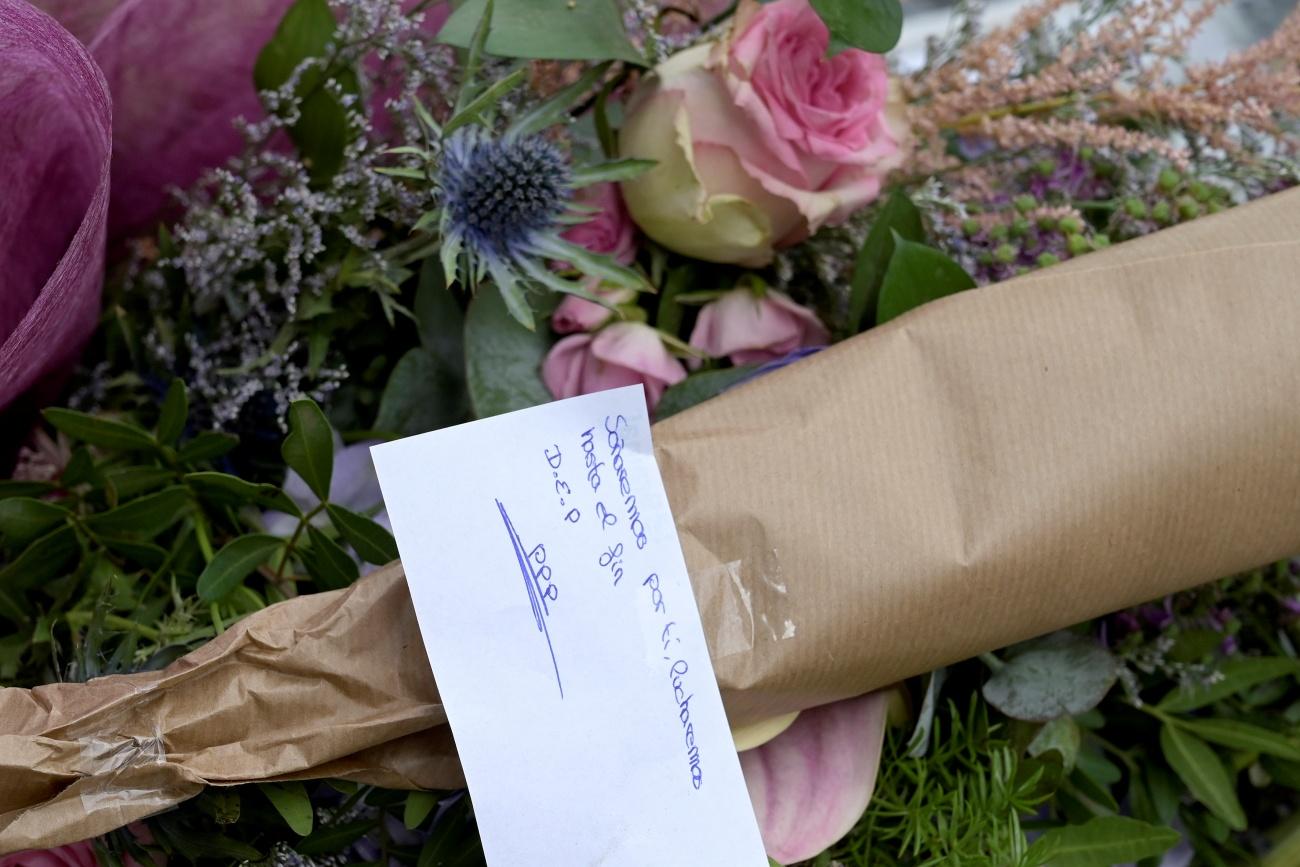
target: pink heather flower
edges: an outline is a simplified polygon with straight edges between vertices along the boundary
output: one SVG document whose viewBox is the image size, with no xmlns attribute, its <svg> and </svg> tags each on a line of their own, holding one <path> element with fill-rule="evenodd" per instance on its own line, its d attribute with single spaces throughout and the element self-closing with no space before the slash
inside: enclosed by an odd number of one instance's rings
<svg viewBox="0 0 1300 867">
<path fill-rule="evenodd" d="M 682 364 L 668 352 L 656 330 L 642 323 L 618 322 L 607 326 L 594 334 L 574 334 L 559 341 L 548 354 L 542 366 L 542 376 L 547 387 L 556 398 L 565 398 L 640 383 L 644 386 L 648 405 L 652 412 L 667 387 L 685 379 L 686 371 Z"/>
<path fill-rule="evenodd" d="M 620 137 L 622 156 L 656 160 L 657 167 L 622 185 L 632 217 L 648 235 L 671 249 L 706 260 L 760 266 L 770 261 L 774 248 L 799 242 L 821 226 L 839 223 L 878 195 L 886 174 L 904 163 L 910 136 L 906 117 L 881 56 L 850 48 L 828 58 L 829 31 L 806 0 L 778 0 L 765 4 L 741 0 L 728 37 L 680 52 L 661 64 L 634 94 Z"/>
<path fill-rule="evenodd" d="M 887 725 L 890 696 L 887 690 L 803 711 L 787 729 L 760 747 L 740 753 L 741 764 L 767 854 L 780 863 L 787 864 L 813 858 L 844 836 L 852 828 L 868 806 L 875 784 Z"/>
<path fill-rule="evenodd" d="M 811 310 L 798 304 L 781 292 L 768 290 L 758 297 L 748 289 L 736 289 L 705 305 L 700 311 L 689 341 L 692 346 L 715 358 L 726 356 L 736 365 L 762 363 L 780 358 L 802 347 L 827 345 L 830 334 Z"/>
<path fill-rule="evenodd" d="M 637 252 L 635 226 L 628 213 L 617 184 L 612 183 L 599 183 L 581 189 L 575 197 L 577 203 L 601 209 L 590 220 L 567 229 L 561 236 L 567 240 L 595 253 L 608 255 L 620 264 L 627 265 L 633 261 Z"/>
<path fill-rule="evenodd" d="M 609 308 L 576 296 L 568 295 L 561 302 L 551 316 L 552 329 L 559 334 L 569 334 L 577 332 L 595 330 L 609 321 L 614 314 Z M 636 298 L 635 290 L 613 287 L 606 288 L 595 287 L 593 293 L 612 304 L 617 305 L 630 303 Z"/>
</svg>

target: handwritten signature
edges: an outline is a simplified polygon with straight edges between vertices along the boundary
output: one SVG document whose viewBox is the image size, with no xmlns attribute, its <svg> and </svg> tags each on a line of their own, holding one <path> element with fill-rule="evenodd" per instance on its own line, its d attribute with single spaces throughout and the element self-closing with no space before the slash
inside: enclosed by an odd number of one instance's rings
<svg viewBox="0 0 1300 867">
<path fill-rule="evenodd" d="M 510 538 L 530 601 L 533 614 L 538 631 L 542 633 L 547 644 L 561 698 L 564 699 L 564 689 L 547 623 L 549 612 L 548 600 L 555 601 L 558 596 L 558 588 L 550 582 L 551 572 L 549 567 L 545 565 L 545 547 L 539 544 L 529 552 L 523 543 L 500 499 L 495 501 Z M 532 565 L 535 560 L 541 569 L 535 570 Z"/>
</svg>

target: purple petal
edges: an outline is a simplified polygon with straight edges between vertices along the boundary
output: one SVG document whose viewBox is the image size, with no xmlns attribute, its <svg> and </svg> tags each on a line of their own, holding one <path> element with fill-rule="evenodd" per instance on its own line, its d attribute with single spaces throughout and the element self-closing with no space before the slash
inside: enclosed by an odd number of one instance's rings
<svg viewBox="0 0 1300 867">
<path fill-rule="evenodd" d="M 111 109 L 105 81 L 84 47 L 58 23 L 23 0 L 0 0 L 0 150 L 5 156 L 0 162 L 0 353 L 0 409 L 37 382 L 71 365 L 96 322 L 102 277 L 109 176 Z"/>
<path fill-rule="evenodd" d="M 868 805 L 875 784 L 886 728 L 890 695 L 888 690 L 804 711 L 787 730 L 761 747 L 740 753 L 741 764 L 768 855 L 782 863 L 792 863 L 815 857 L 850 831 Z"/>
<path fill-rule="evenodd" d="M 239 0 L 238 4 L 203 0 L 124 0 L 104 19 L 90 43 L 91 52 L 102 69 L 114 99 L 113 183 L 109 217 L 111 237 L 152 229 L 151 223 L 168 202 L 168 187 L 190 187 L 206 169 L 220 164 L 241 150 L 244 142 L 232 123 L 236 117 L 259 118 L 263 114 L 251 73 L 257 57 L 293 0 Z"/>
</svg>

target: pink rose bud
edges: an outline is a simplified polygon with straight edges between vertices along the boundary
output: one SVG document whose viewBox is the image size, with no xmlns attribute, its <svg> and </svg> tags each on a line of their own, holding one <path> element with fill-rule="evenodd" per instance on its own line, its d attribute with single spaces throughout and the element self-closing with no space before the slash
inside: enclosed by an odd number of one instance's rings
<svg viewBox="0 0 1300 867">
<path fill-rule="evenodd" d="M 712 357 L 728 357 L 737 365 L 762 363 L 780 358 L 802 347 L 827 345 L 830 334 L 811 310 L 796 303 L 785 294 L 770 289 L 759 297 L 747 289 L 736 289 L 707 304 L 701 309 L 690 338 L 690 344 Z"/>
<path fill-rule="evenodd" d="M 651 237 L 675 251 L 706 260 L 760 266 L 770 262 L 774 248 L 799 242 L 823 225 L 835 225 L 878 196 L 885 176 L 904 162 L 909 135 L 905 112 L 891 88 L 883 56 L 850 48 L 828 58 L 829 31 L 807 0 L 781 0 L 761 5 L 753 0 L 741 0 L 729 35 L 719 42 L 702 44 L 667 59 L 635 92 L 620 137 L 622 156 L 656 160 L 656 167 L 622 186 L 631 217 Z"/>
<path fill-rule="evenodd" d="M 634 260 L 636 253 L 636 231 L 617 185 L 613 183 L 600 183 L 581 189 L 576 196 L 577 203 L 601 209 L 590 220 L 574 226 L 563 233 L 562 237 L 569 241 L 595 253 L 608 255 L 620 264 L 627 265 Z"/>
<path fill-rule="evenodd" d="M 542 366 L 542 376 L 547 387 L 556 398 L 566 398 L 639 383 L 643 384 L 649 408 L 653 411 L 667 387 L 685 379 L 686 371 L 682 364 L 668 352 L 656 330 L 644 323 L 620 322 L 609 325 L 594 334 L 575 334 L 560 340 L 549 352 Z"/>
<path fill-rule="evenodd" d="M 567 334 L 584 331 L 593 331 L 608 322 L 614 314 L 609 308 L 573 295 L 568 295 L 561 302 L 552 315 L 551 324 L 554 331 L 561 334 Z M 635 290 L 614 287 L 608 288 L 598 288 L 593 289 L 594 294 L 616 306 L 632 302 L 636 296 Z"/>
</svg>

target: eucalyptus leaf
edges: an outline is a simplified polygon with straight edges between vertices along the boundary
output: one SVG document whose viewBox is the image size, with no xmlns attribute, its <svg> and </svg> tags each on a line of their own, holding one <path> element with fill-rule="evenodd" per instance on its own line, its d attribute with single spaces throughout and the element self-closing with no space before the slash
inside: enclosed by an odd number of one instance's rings
<svg viewBox="0 0 1300 867">
<path fill-rule="evenodd" d="M 50 408 L 43 411 L 44 418 L 57 429 L 73 439 L 104 448 L 124 451 L 139 450 L 154 450 L 158 444 L 149 432 L 129 422 L 101 417 L 62 408 Z"/>
<path fill-rule="evenodd" d="M 334 449 L 332 430 L 324 414 L 316 403 L 308 398 L 292 402 L 289 412 L 289 434 L 283 443 L 281 452 L 286 464 L 301 476 L 316 496 L 323 502 L 328 501 L 333 469 Z"/>
<path fill-rule="evenodd" d="M 1182 839 L 1176 831 L 1123 816 L 1096 817 L 1080 825 L 1070 825 L 1045 831 L 1030 848 L 1024 861 L 1028 865 L 1051 865 L 1055 867 L 1107 867 L 1119 863 L 1127 863 L 1162 854 Z"/>
<path fill-rule="evenodd" d="M 1242 807 L 1238 799 L 1234 780 L 1217 754 L 1203 740 L 1181 729 L 1175 724 L 1167 723 L 1161 727 L 1160 742 L 1163 755 L 1193 796 L 1233 830 L 1242 831 L 1247 828 L 1247 821 Z"/>
<path fill-rule="evenodd" d="M 333 525 L 364 561 L 376 565 L 383 565 L 398 559 L 398 549 L 392 534 L 382 526 L 371 519 L 335 504 L 329 504 L 326 510 Z"/>
<path fill-rule="evenodd" d="M 495 0 L 491 27 L 486 44 L 487 53 L 500 57 L 567 60 L 621 60 L 642 65 L 646 62 L 630 41 L 624 28 L 621 9 L 616 0 Z M 469 47 L 476 27 L 484 14 L 485 0 L 465 0 L 439 32 L 439 41 L 463 48 Z"/>
<path fill-rule="evenodd" d="M 866 318 L 876 310 L 881 285 L 893 254 L 895 233 L 906 240 L 922 244 L 926 238 L 922 215 L 906 194 L 900 190 L 893 193 L 879 211 L 856 258 L 850 290 L 848 312 L 848 327 L 853 334 L 873 324 Z"/>
<path fill-rule="evenodd" d="M 1028 756 L 1037 757 L 1049 751 L 1056 751 L 1061 757 L 1062 763 L 1067 773 L 1074 769 L 1080 750 L 1082 739 L 1080 728 L 1071 716 L 1062 716 L 1046 723 L 1034 736 L 1027 748 Z"/>
<path fill-rule="evenodd" d="M 486 291 L 476 295 L 469 308 L 465 328 L 465 348 L 467 367 L 467 384 L 474 412 L 479 419 L 549 402 L 553 399 L 540 378 L 540 366 L 553 341 L 545 331 L 529 331 L 511 317 L 498 293 Z"/>
<path fill-rule="evenodd" d="M 174 445 L 183 431 L 188 416 L 189 406 L 187 389 L 183 381 L 177 378 L 172 381 L 165 396 L 160 413 L 157 428 L 157 437 L 159 442 L 165 445 Z"/>
<path fill-rule="evenodd" d="M 117 507 L 86 519 L 85 523 L 91 530 L 112 535 L 149 540 L 159 535 L 186 514 L 190 505 L 190 495 L 185 487 L 174 486 L 158 492 L 137 498 Z"/>
<path fill-rule="evenodd" d="M 218 551 L 199 577 L 196 591 L 203 602 L 212 602 L 222 599 L 259 566 L 267 561 L 271 554 L 284 546 L 285 540 L 275 536 L 256 534 L 238 537 L 225 545 Z"/>
<path fill-rule="evenodd" d="M 1114 657 L 1096 642 L 1068 633 L 1058 633 L 1032 644 L 1011 658 L 984 683 L 983 692 L 985 699 L 996 708 L 1011 717 L 1029 721 L 1046 722 L 1063 715 L 1073 716 L 1093 708 L 1102 700 L 1117 678 L 1118 668 Z"/>
<path fill-rule="evenodd" d="M 413 435 L 445 427 L 465 420 L 469 407 L 466 400 L 463 375 L 447 366 L 424 347 L 414 347 L 402 356 L 393 370 L 382 394 L 375 424 L 376 430 L 399 435 Z"/>
<path fill-rule="evenodd" d="M 313 806 L 304 785 L 300 782 L 287 782 L 265 785 L 260 787 L 271 803 L 293 832 L 304 837 L 312 833 L 314 822 Z"/>
<path fill-rule="evenodd" d="M 975 282 L 959 265 L 942 252 L 926 245 L 909 241 L 894 230 L 892 236 L 894 243 L 894 250 L 881 284 L 877 307 L 876 324 L 882 324 L 928 302 L 975 287 Z"/>
<path fill-rule="evenodd" d="M 740 366 L 698 372 L 690 375 L 684 380 L 666 389 L 655 411 L 655 420 L 662 420 L 690 408 L 719 394 L 754 374 L 755 366 Z"/>
</svg>

